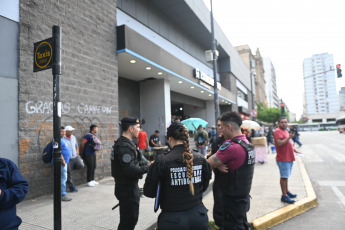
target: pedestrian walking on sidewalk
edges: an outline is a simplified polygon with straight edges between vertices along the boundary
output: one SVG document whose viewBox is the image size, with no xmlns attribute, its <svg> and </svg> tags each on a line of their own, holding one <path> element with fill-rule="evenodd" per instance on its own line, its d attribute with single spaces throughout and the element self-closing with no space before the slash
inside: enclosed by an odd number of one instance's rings
<svg viewBox="0 0 345 230">
<path fill-rule="evenodd" d="M 202 194 L 207 189 L 211 176 L 211 172 L 208 164 L 205 158 L 200 153 L 191 153 L 189 147 L 188 130 L 181 122 L 174 122 L 169 127 L 167 131 L 167 137 L 172 151 L 165 154 L 159 155 L 149 169 L 144 186 L 144 196 L 158 199 L 162 211 L 159 216 L 158 221 L 158 229 L 171 230 L 181 229 L 186 230 L 198 229 L 199 230 L 208 230 L 208 221 L 207 210 L 202 202 Z M 158 183 L 160 187 L 159 197 L 156 196 Z"/>
<path fill-rule="evenodd" d="M 84 165 L 83 161 L 79 155 L 79 148 L 78 143 L 76 137 L 72 134 L 75 129 L 71 126 L 66 126 L 65 128 L 66 132 L 66 136 L 64 137 L 63 137 L 67 145 L 71 151 L 71 157 L 67 166 L 67 179 L 66 186 L 67 184 L 71 192 L 78 192 L 77 188 L 74 185 L 72 179 L 72 170 L 79 169 L 83 169 Z"/>
<path fill-rule="evenodd" d="M 241 131 L 242 120 L 239 114 L 234 112 L 223 113 L 220 119 L 223 134 L 226 141 L 222 144 L 216 154 L 209 158 L 208 161 L 212 169 L 216 168 L 225 173 L 221 178 L 221 185 L 223 192 L 223 204 L 224 214 L 223 212 L 224 221 L 223 225 L 226 230 L 248 229 L 247 213 L 250 207 L 250 197 L 249 195 L 251 188 L 254 170 L 255 160 L 255 155 L 254 146 L 249 143 L 245 136 Z"/>
<path fill-rule="evenodd" d="M 223 224 L 224 220 L 224 216 L 223 201 L 223 192 L 221 188 L 222 180 L 221 181 L 221 176 L 225 175 L 225 174 L 221 172 L 216 168 L 213 169 L 215 175 L 213 185 L 213 196 L 214 200 L 213 211 L 213 216 L 215 224 L 219 227 L 219 230 L 223 230 L 224 228 Z M 221 125 L 220 116 L 217 120 L 217 131 L 219 134 L 218 138 L 213 142 L 211 150 L 211 154 L 207 158 L 211 157 L 213 155 L 218 151 L 220 146 L 224 143 L 225 139 L 222 132 Z"/>
<path fill-rule="evenodd" d="M 22 175 L 17 167 L 13 162 L 9 160 L 4 158 L 0 158 L 0 229 L 18 229 L 18 228 L 22 221 L 20 217 L 17 216 L 16 209 L 16 205 L 22 201 L 25 197 L 29 189 L 29 185 Z"/>
<path fill-rule="evenodd" d="M 133 230 L 137 223 L 139 215 L 140 191 L 138 185 L 138 181 L 148 170 L 148 165 L 139 165 L 142 161 L 141 154 L 132 140 L 139 137 L 140 125 L 139 119 L 128 117 L 124 117 L 121 121 L 122 135 L 116 140 L 111 153 L 111 167 L 112 175 L 115 180 L 115 197 L 119 200 L 120 218 L 120 222 L 118 226 L 118 230 Z"/>
<path fill-rule="evenodd" d="M 274 139 L 276 147 L 277 156 L 276 157 L 276 161 L 280 171 L 280 183 L 282 194 L 281 201 L 287 203 L 291 204 L 296 201 L 291 198 L 295 198 L 298 196 L 290 192 L 288 188 L 288 178 L 290 177 L 293 165 L 295 158 L 294 153 L 301 153 L 293 147 L 293 143 L 292 139 L 296 133 L 293 131 L 289 133 L 287 130 L 288 126 L 288 122 L 286 117 L 281 117 L 278 121 L 278 128 L 274 132 Z"/>
</svg>

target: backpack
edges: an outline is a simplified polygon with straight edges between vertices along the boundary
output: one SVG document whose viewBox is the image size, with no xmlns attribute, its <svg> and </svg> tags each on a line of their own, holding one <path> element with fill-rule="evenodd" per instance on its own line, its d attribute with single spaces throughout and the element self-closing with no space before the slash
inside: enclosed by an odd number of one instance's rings
<svg viewBox="0 0 345 230">
<path fill-rule="evenodd" d="M 102 149 L 103 148 L 101 142 L 98 137 L 92 134 L 93 133 L 88 133 L 91 135 L 91 141 L 90 146 L 94 151 L 98 151 Z"/>
<path fill-rule="evenodd" d="M 49 141 L 51 142 L 48 142 L 43 151 L 42 157 L 42 161 L 45 163 L 51 163 L 53 156 L 53 141 Z"/>
<path fill-rule="evenodd" d="M 204 137 L 204 135 L 202 131 L 200 132 L 199 132 L 197 137 L 196 140 L 199 146 L 200 145 L 204 145 L 206 141 Z"/>
</svg>

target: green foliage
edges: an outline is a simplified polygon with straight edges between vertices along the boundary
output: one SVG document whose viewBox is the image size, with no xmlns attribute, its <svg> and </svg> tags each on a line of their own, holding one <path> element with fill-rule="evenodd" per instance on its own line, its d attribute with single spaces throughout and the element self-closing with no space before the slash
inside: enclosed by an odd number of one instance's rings
<svg viewBox="0 0 345 230">
<path fill-rule="evenodd" d="M 258 103 L 257 106 L 258 110 L 258 114 L 257 119 L 262 121 L 270 123 L 274 123 L 282 116 L 281 113 L 281 109 L 279 108 L 267 108 L 266 105 L 264 105 L 260 103 Z M 286 112 L 286 116 L 288 117 L 288 115 Z"/>
</svg>

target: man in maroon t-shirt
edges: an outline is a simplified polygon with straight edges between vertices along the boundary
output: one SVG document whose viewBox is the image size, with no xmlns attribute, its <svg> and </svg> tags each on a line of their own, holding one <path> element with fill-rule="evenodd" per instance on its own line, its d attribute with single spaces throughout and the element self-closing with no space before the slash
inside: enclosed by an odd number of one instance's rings
<svg viewBox="0 0 345 230">
<path fill-rule="evenodd" d="M 249 142 L 241 131 L 240 127 L 242 123 L 242 120 L 239 114 L 234 112 L 223 113 L 220 119 L 221 123 L 221 129 L 225 139 L 225 142 L 220 146 L 219 150 L 215 154 L 208 158 L 208 161 L 212 169 L 217 168 L 222 172 L 227 173 L 228 171 L 237 174 L 240 167 L 245 165 L 247 158 L 247 154 L 244 148 L 240 144 L 233 142 L 234 138 L 240 140 L 248 144 Z M 223 198 L 223 214 L 224 218 L 223 223 L 224 229 L 248 229 L 247 224 L 247 218 L 246 214 L 249 210 L 250 204 L 249 194 L 237 195 L 228 194 L 224 189 Z M 233 186 L 232 182 L 224 174 L 221 183 L 225 184 L 221 187 Z M 251 184 L 251 179 L 247 184 Z"/>
<path fill-rule="evenodd" d="M 290 177 L 293 164 L 295 160 L 294 152 L 299 153 L 295 148 L 294 150 L 292 139 L 295 133 L 287 131 L 288 123 L 286 117 L 281 117 L 278 121 L 278 128 L 274 132 L 274 140 L 276 148 L 277 154 L 276 159 L 280 172 L 280 183 L 282 194 L 281 201 L 287 203 L 291 204 L 295 202 L 295 200 L 291 199 L 297 197 L 297 195 L 292 193 L 288 190 L 288 178 Z"/>
</svg>

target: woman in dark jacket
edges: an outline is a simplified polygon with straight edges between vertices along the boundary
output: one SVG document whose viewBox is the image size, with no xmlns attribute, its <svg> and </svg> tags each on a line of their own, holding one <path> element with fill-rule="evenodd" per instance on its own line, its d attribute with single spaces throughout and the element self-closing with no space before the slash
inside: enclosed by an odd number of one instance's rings
<svg viewBox="0 0 345 230">
<path fill-rule="evenodd" d="M 175 122 L 167 129 L 167 136 L 171 147 L 171 151 L 165 154 L 158 156 L 155 162 L 150 166 L 144 186 L 144 195 L 152 198 L 156 197 L 157 190 L 157 186 L 160 186 L 159 203 L 162 211 L 158 219 L 158 229 L 161 230 L 177 229 L 182 230 L 199 230 L 208 229 L 208 221 L 207 210 L 202 202 L 202 198 L 203 192 L 207 189 L 211 175 L 211 171 L 209 165 L 204 157 L 198 153 L 191 153 L 189 148 L 188 131 L 186 127 L 181 123 Z"/>
</svg>

